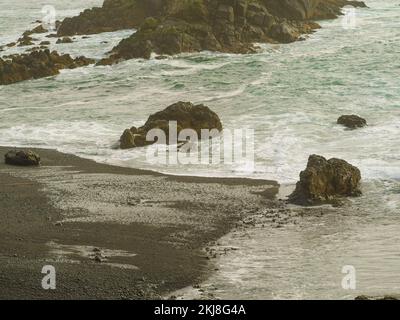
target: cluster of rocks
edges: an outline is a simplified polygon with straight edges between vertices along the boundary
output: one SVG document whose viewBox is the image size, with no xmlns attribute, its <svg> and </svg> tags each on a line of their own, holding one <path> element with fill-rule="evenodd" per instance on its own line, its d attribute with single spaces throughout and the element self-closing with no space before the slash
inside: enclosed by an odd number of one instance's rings
<svg viewBox="0 0 400 320">
<path fill-rule="evenodd" d="M 295 0 L 289 1 L 269 0 L 161 0 L 105 0 L 102 7 L 85 10 L 79 16 L 65 19 L 56 23 L 57 34 L 50 34 L 46 37 L 59 37 L 57 44 L 74 42 L 69 36 L 80 34 L 90 34 L 132 28 L 138 28 L 137 32 L 122 41 L 110 52 L 109 56 L 99 61 L 96 65 L 108 65 L 132 58 L 149 58 L 153 52 L 161 56 L 172 55 L 183 52 L 195 52 L 204 50 L 237 53 L 250 53 L 256 50 L 253 44 L 257 42 L 274 42 L 287 43 L 301 39 L 301 35 L 312 32 L 320 26 L 312 20 L 334 18 L 341 13 L 341 8 L 346 5 L 365 6 L 364 2 L 343 0 Z M 40 24 L 31 30 L 26 31 L 18 41 L 1 48 L 16 46 L 33 46 L 35 39 L 31 38 L 32 34 L 49 32 Z M 19 80 L 0 80 L 0 84 L 17 82 L 37 77 L 17 67 L 15 76 L 0 74 L 1 78 L 14 78 Z M 40 68 L 48 70 L 41 72 L 32 72 L 36 75 L 41 74 L 45 76 L 57 74 L 58 72 L 49 68 Z M 48 44 L 41 43 L 38 47 L 29 48 L 29 53 L 45 49 Z"/>
<path fill-rule="evenodd" d="M 288 43 L 300 39 L 302 34 L 309 33 L 320 26 L 312 20 L 335 18 L 341 14 L 341 8 L 346 5 L 365 6 L 364 2 L 341 0 L 294 0 L 290 1 L 272 0 L 167 0 L 106 0 L 101 8 L 95 8 L 86 10 L 76 17 L 64 19 L 58 30 L 58 36 L 70 36 L 78 34 L 87 34 L 131 28 L 138 28 L 137 32 L 130 37 L 121 41 L 112 51 L 109 57 L 102 60 L 99 64 L 103 65 L 116 63 L 122 60 L 137 58 L 149 58 L 152 52 L 161 55 L 171 55 L 183 52 L 195 52 L 205 50 L 235 53 L 244 53 L 255 52 L 254 42 L 273 42 Z"/>
<path fill-rule="evenodd" d="M 341 205 L 341 197 L 360 196 L 361 194 L 360 186 L 361 176 L 360 170 L 347 162 L 343 160 L 335 158 L 328 160 L 321 156 L 315 155 L 311 155 L 308 161 L 307 168 L 300 173 L 300 181 L 297 183 L 295 191 L 289 197 L 289 202 L 300 205 L 316 205 L 328 203 L 334 205 Z M 336 122 L 352 130 L 368 125 L 366 120 L 356 115 L 342 115 Z"/>
<path fill-rule="evenodd" d="M 40 156 L 36 153 L 32 151 L 14 150 L 12 150 L 5 154 L 5 163 L 10 165 L 23 166 L 39 166 L 41 161 Z"/>
<path fill-rule="evenodd" d="M 35 51 L 28 54 L 19 54 L 11 56 L 9 59 L 5 59 L 0 58 L 0 85 L 6 85 L 30 79 L 35 79 L 57 75 L 61 69 L 72 69 L 95 63 L 93 59 L 82 57 L 73 58 L 67 54 L 61 55 L 55 51 L 51 52 L 47 49 L 45 50 Z"/>
<path fill-rule="evenodd" d="M 179 102 L 169 106 L 164 110 L 151 115 L 143 126 L 139 128 L 134 127 L 125 130 L 120 139 L 120 149 L 128 149 L 137 147 L 141 147 L 155 143 L 156 141 L 147 141 L 146 138 L 148 132 L 153 129 L 160 129 L 165 133 L 167 141 L 169 141 L 169 128 L 170 121 L 177 121 L 177 135 L 184 129 L 192 129 L 197 133 L 199 140 L 201 137 L 201 130 L 204 129 L 222 131 L 223 128 L 220 119 L 217 114 L 204 105 L 195 105 L 189 102 Z"/>
</svg>

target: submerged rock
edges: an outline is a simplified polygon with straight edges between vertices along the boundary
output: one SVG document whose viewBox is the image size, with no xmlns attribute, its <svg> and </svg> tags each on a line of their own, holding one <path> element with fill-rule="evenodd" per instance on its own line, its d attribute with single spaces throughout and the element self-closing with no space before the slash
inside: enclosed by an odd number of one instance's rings
<svg viewBox="0 0 400 320">
<path fill-rule="evenodd" d="M 48 49 L 40 51 L 36 51 L 26 54 L 14 55 L 4 60 L 0 57 L 0 85 L 6 85 L 30 79 L 35 79 L 57 75 L 60 69 L 71 69 L 95 63 L 94 60 L 83 57 L 73 58 L 69 54 L 59 55 L 56 51 L 50 52 Z"/>
<path fill-rule="evenodd" d="M 342 115 L 337 121 L 337 123 L 346 127 L 350 129 L 355 129 L 359 128 L 364 127 L 367 125 L 367 121 L 364 119 L 356 115 Z"/>
<path fill-rule="evenodd" d="M 34 152 L 32 151 L 9 151 L 5 156 L 5 163 L 10 165 L 23 166 L 39 166 L 40 164 L 40 156 Z"/>
<path fill-rule="evenodd" d="M 361 178 L 360 170 L 343 160 L 334 158 L 327 161 L 323 156 L 311 155 L 308 161 L 307 168 L 300 173 L 300 181 L 297 183 L 295 191 L 288 197 L 291 203 L 302 205 L 316 205 L 326 203 L 336 203 L 338 198 L 352 196 L 359 196 L 361 193 L 359 186 Z"/>
<path fill-rule="evenodd" d="M 184 129 L 191 129 L 195 131 L 199 140 L 201 137 L 201 130 L 206 129 L 210 130 L 215 129 L 220 132 L 223 129 L 222 124 L 217 114 L 204 105 L 194 105 L 189 102 L 178 102 L 168 107 L 164 110 L 156 113 L 150 116 L 145 125 L 139 128 L 133 127 L 130 129 L 126 129 L 120 139 L 120 147 L 123 149 L 127 149 L 137 147 L 141 147 L 155 143 L 153 142 L 146 141 L 146 137 L 148 132 L 153 129 L 161 129 L 166 134 L 167 142 L 169 138 L 169 125 L 170 121 L 177 121 L 177 135 Z"/>
</svg>

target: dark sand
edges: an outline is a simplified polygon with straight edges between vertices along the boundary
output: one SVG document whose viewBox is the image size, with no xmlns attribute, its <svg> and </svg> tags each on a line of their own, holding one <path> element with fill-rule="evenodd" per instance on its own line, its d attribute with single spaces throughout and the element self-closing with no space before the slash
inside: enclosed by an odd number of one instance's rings
<svg viewBox="0 0 400 320">
<path fill-rule="evenodd" d="M 168 176 L 153 172 L 110 166 L 49 150 L 36 150 L 42 156 L 42 166 L 37 168 L 23 168 L 4 165 L 3 156 L 10 147 L 0 147 L 0 299 L 155 299 L 167 296 L 170 292 L 199 283 L 211 272 L 213 266 L 204 249 L 234 228 L 245 217 L 256 214 L 275 203 L 273 199 L 278 190 L 277 182 L 260 180 L 184 177 Z M 57 289 L 48 291 L 41 288 L 42 266 L 52 264 L 57 272 Z M 101 249 L 108 260 L 98 263 L 93 259 L 94 247 Z"/>
</svg>

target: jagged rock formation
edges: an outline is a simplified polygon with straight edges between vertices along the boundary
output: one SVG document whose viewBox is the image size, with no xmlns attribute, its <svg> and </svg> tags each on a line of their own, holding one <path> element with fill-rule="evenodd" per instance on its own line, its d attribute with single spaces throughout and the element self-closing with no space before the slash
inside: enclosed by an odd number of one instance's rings
<svg viewBox="0 0 400 320">
<path fill-rule="evenodd" d="M 219 132 L 223 130 L 222 124 L 217 114 L 204 105 L 194 105 L 189 102 L 178 102 L 168 107 L 164 110 L 151 115 L 143 126 L 139 128 L 134 127 L 125 130 L 120 139 L 120 149 L 126 149 L 146 146 L 154 143 L 154 141 L 146 141 L 146 137 L 149 131 L 153 129 L 159 129 L 164 132 L 168 143 L 169 137 L 170 121 L 176 121 L 177 125 L 177 135 L 184 129 L 193 129 L 197 134 L 198 139 L 201 139 L 201 130 L 206 129 L 210 130 L 217 129 Z"/>
<path fill-rule="evenodd" d="M 0 85 L 6 85 L 30 79 L 36 79 L 56 75 L 58 74 L 60 69 L 71 69 L 95 63 L 94 60 L 83 57 L 73 58 L 69 54 L 60 55 L 55 51 L 51 52 L 47 49 L 42 51 L 35 51 L 28 54 L 14 55 L 9 59 L 5 59 L 0 58 Z"/>
<path fill-rule="evenodd" d="M 361 194 L 359 186 L 361 178 L 360 170 L 343 160 L 334 158 L 329 160 L 317 155 L 311 155 L 308 161 L 307 168 L 300 173 L 300 181 L 297 183 L 295 191 L 288 197 L 291 203 L 302 205 L 316 205 L 326 203 L 336 203 L 340 197 L 357 196 Z"/>
<path fill-rule="evenodd" d="M 63 21 L 58 31 L 59 36 L 94 33 L 117 30 L 127 28 L 139 28 L 137 32 L 114 48 L 109 58 L 104 59 L 100 64 L 109 64 L 132 58 L 149 58 L 152 51 L 158 54 L 174 54 L 182 52 L 192 52 L 206 50 L 236 53 L 246 53 L 254 51 L 253 42 L 279 42 L 286 43 L 298 40 L 302 34 L 309 33 L 320 26 L 311 20 L 333 18 L 341 13 L 341 8 L 346 5 L 365 6 L 363 2 L 342 0 L 106 0 L 102 8 L 96 8 L 84 11 L 79 17 L 68 18 Z"/>
</svg>

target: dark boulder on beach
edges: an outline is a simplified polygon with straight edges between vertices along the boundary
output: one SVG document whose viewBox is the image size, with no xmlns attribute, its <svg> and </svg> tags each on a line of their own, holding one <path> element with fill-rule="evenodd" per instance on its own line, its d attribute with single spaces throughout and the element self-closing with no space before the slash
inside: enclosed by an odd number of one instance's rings
<svg viewBox="0 0 400 320">
<path fill-rule="evenodd" d="M 201 139 L 201 130 L 206 129 L 211 130 L 215 129 L 219 132 L 222 131 L 223 127 L 218 115 L 206 106 L 202 105 L 195 105 L 189 102 L 178 102 L 168 107 L 164 110 L 151 115 L 143 126 L 139 128 L 133 127 L 130 129 L 126 129 L 120 139 L 120 145 L 121 149 L 127 149 L 137 147 L 141 147 L 155 143 L 156 141 L 147 141 L 146 137 L 149 131 L 153 129 L 159 129 L 164 132 L 168 143 L 169 139 L 170 122 L 176 121 L 177 135 L 184 129 L 192 129 L 197 135 L 198 139 Z"/>
<path fill-rule="evenodd" d="M 5 156 L 5 163 L 10 165 L 23 166 L 39 166 L 40 164 L 40 156 L 34 152 L 32 151 L 9 151 Z"/>
<path fill-rule="evenodd" d="M 301 205 L 315 205 L 327 203 L 335 203 L 342 197 L 357 196 L 361 195 L 360 187 L 361 175 L 360 170 L 354 166 L 343 160 L 334 158 L 328 160 L 321 156 L 315 155 L 311 155 L 308 161 L 307 168 L 300 173 L 300 181 L 297 183 L 295 191 L 289 197 L 289 202 Z"/>
<path fill-rule="evenodd" d="M 367 121 L 364 119 L 356 115 L 342 115 L 337 121 L 337 123 L 346 127 L 350 129 L 355 129 L 364 127 L 367 125 Z"/>
<path fill-rule="evenodd" d="M 0 58 L 0 85 L 7 85 L 26 80 L 42 78 L 59 74 L 59 70 L 64 69 L 72 69 L 94 63 L 94 60 L 81 56 L 83 57 L 72 58 L 69 54 L 60 55 L 57 51 L 50 52 L 48 49 L 44 50 L 34 51 L 28 54 L 14 55 L 4 59 Z"/>
</svg>

